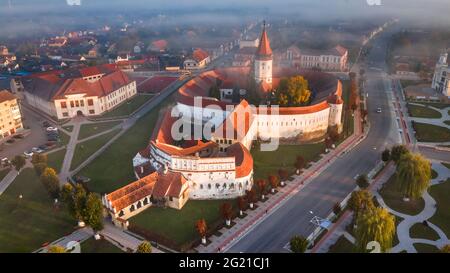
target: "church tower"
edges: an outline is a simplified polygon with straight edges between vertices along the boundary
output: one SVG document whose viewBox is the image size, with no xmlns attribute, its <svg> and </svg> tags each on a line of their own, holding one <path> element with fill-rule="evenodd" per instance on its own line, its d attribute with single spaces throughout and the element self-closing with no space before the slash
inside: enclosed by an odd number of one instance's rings
<svg viewBox="0 0 450 273">
<path fill-rule="evenodd" d="M 266 30 L 265 21 L 264 23 L 263 30 L 258 48 L 256 54 L 254 64 L 254 78 L 257 83 L 262 85 L 271 87 L 272 83 L 272 52 Z"/>
</svg>

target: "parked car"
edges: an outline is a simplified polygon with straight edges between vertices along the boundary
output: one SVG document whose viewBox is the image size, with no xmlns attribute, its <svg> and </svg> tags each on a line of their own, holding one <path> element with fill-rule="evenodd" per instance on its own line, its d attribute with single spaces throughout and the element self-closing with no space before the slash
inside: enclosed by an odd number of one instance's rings
<svg viewBox="0 0 450 273">
<path fill-rule="evenodd" d="M 74 181 L 77 183 L 86 183 L 90 181 L 90 178 L 83 176 L 79 175 L 74 177 Z"/>
<path fill-rule="evenodd" d="M 380 107 L 378 108 L 377 108 L 376 112 L 379 113 L 383 112 L 382 111 Z"/>
<path fill-rule="evenodd" d="M 46 130 L 48 132 L 58 132 L 58 129 L 55 127 L 47 127 Z"/>
<path fill-rule="evenodd" d="M 22 139 L 25 137 L 21 134 L 17 134 L 13 136 L 14 138 L 18 139 Z"/>
<path fill-rule="evenodd" d="M 31 151 L 34 153 L 38 153 L 38 154 L 43 152 L 43 150 L 37 147 L 33 147 Z"/>
<path fill-rule="evenodd" d="M 31 151 L 25 151 L 24 154 L 27 158 L 31 158 L 32 157 L 34 153 Z"/>
<path fill-rule="evenodd" d="M 12 138 L 11 138 L 6 141 L 6 142 L 10 144 L 15 142 L 16 141 Z"/>
<path fill-rule="evenodd" d="M 41 145 L 39 146 L 38 147 L 38 148 L 44 151 L 48 149 L 48 146 L 46 145 Z"/>
<path fill-rule="evenodd" d="M 5 157 L 5 159 L 4 157 L 1 161 L 1 165 L 4 167 L 7 167 L 11 165 L 11 163 L 9 159 Z"/>
</svg>

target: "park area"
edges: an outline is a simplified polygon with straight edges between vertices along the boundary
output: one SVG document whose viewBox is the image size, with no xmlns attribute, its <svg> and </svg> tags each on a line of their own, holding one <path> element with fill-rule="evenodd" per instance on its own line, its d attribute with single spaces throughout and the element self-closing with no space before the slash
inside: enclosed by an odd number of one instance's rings
<svg viewBox="0 0 450 273">
<path fill-rule="evenodd" d="M 78 140 L 82 140 L 105 131 L 109 130 L 123 122 L 121 121 L 112 121 L 108 122 L 90 123 L 89 123 L 81 125 L 80 130 L 78 136 Z"/>
<path fill-rule="evenodd" d="M 411 104 L 407 104 L 408 112 L 411 117 L 421 118 L 425 118 L 438 119 L 442 117 L 442 115 L 437 111 L 427 107 Z"/>
<path fill-rule="evenodd" d="M 152 99 L 154 97 L 150 95 L 145 95 L 137 94 L 137 95 L 108 112 L 107 112 L 100 116 L 102 118 L 107 118 L 124 117 L 129 115 L 136 111 L 138 109 L 148 101 Z"/>
<path fill-rule="evenodd" d="M 50 197 L 36 175 L 34 169 L 28 168 L 21 171 L 20 175 L 16 179 L 0 197 L 0 253 L 11 252 L 31 252 L 41 247 L 44 243 L 53 241 L 73 231 L 76 225 L 76 221 L 70 216 L 66 208 L 62 207 L 58 208 L 54 207 L 54 201 Z"/>
<path fill-rule="evenodd" d="M 415 122 L 412 123 L 415 133 L 416 131 L 416 137 L 418 141 L 423 142 L 449 142 L 450 140 L 450 129 L 443 127 L 430 124 Z"/>
</svg>

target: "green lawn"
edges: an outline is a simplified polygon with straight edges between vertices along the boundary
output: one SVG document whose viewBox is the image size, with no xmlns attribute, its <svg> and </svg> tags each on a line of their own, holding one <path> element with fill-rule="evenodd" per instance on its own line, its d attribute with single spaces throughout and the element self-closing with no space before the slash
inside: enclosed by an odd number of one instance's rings
<svg viewBox="0 0 450 273">
<path fill-rule="evenodd" d="M 66 149 L 63 149 L 58 151 L 50 153 L 47 156 L 48 160 L 47 165 L 52 168 L 56 170 L 59 174 L 59 172 L 61 169 L 63 163 L 64 157 L 66 153 Z"/>
<path fill-rule="evenodd" d="M 399 187 L 398 183 L 395 178 L 395 175 L 394 175 L 385 183 L 380 191 L 380 194 L 385 202 L 387 206 L 388 206 L 392 209 L 405 214 L 411 215 L 415 215 L 421 212 L 424 208 L 424 202 L 423 198 L 415 200 L 411 200 L 407 202 L 403 201 L 403 194 L 399 191 Z"/>
<path fill-rule="evenodd" d="M 65 126 L 63 126 L 61 127 L 67 131 L 72 132 L 74 127 L 73 125 L 69 125 Z"/>
<path fill-rule="evenodd" d="M 28 168 L 21 171 L 20 175 L 16 179 L 0 197 L 0 252 L 31 252 L 41 247 L 44 242 L 51 242 L 73 231 L 76 221 L 70 216 L 65 208 L 55 209 L 52 200 L 38 179 L 33 169 Z M 22 194 L 23 199 L 17 198 Z"/>
<path fill-rule="evenodd" d="M 123 103 L 116 108 L 106 113 L 101 116 L 103 118 L 126 116 L 131 114 L 146 102 L 152 98 L 152 96 L 138 94 L 133 98 L 128 101 Z"/>
<path fill-rule="evenodd" d="M 433 169 L 431 169 L 431 179 L 434 179 L 438 177 L 438 173 Z"/>
<path fill-rule="evenodd" d="M 439 239 L 440 238 L 438 234 L 431 228 L 426 226 L 421 223 L 417 223 L 413 225 L 410 230 L 410 234 L 411 238 L 416 238 L 433 240 L 434 241 Z"/>
<path fill-rule="evenodd" d="M 323 142 L 322 143 L 312 144 L 286 145 L 280 145 L 276 151 L 262 151 L 257 147 L 252 149 L 251 151 L 254 163 L 254 179 L 267 178 L 269 174 L 273 174 L 277 175 L 280 168 L 288 169 L 292 174 L 295 170 L 294 164 L 297 156 L 301 155 L 307 162 L 316 161 L 320 158 L 320 154 L 324 152 L 325 146 Z"/>
<path fill-rule="evenodd" d="M 78 136 L 78 140 L 81 140 L 94 135 L 111 129 L 115 126 L 123 122 L 121 121 L 111 121 L 109 122 L 103 122 L 97 123 L 85 124 L 81 125 L 79 134 Z"/>
<path fill-rule="evenodd" d="M 9 173 L 10 169 L 11 168 L 6 168 L 2 170 L 0 170 L 0 181 Z"/>
<path fill-rule="evenodd" d="M 413 245 L 415 249 L 416 249 L 418 253 L 438 253 L 441 251 L 438 248 L 432 245 L 420 243 L 417 243 L 413 244 Z"/>
<path fill-rule="evenodd" d="M 400 80 L 400 82 L 403 88 L 405 88 L 412 85 L 417 85 L 422 84 L 429 83 L 429 81 L 423 80 Z"/>
<path fill-rule="evenodd" d="M 419 123 L 417 122 L 413 122 L 413 127 L 416 133 L 416 137 L 418 141 L 425 142 L 445 142 L 450 141 L 450 129 L 443 127 L 430 124 Z"/>
<path fill-rule="evenodd" d="M 84 253 L 123 253 L 123 251 L 105 239 L 95 240 L 96 239 L 92 237 L 81 243 L 81 252 Z"/>
<path fill-rule="evenodd" d="M 86 176 L 90 178 L 89 189 L 99 193 L 108 193 L 135 180 L 134 171 L 132 165 L 132 160 L 136 153 L 147 146 L 151 135 L 158 117 L 163 106 L 173 101 L 169 97 L 165 102 L 139 119 L 136 124 L 120 137 L 111 145 L 98 157 L 81 171 L 80 175 Z"/>
<path fill-rule="evenodd" d="M 189 242 L 198 238 L 199 236 L 195 228 L 195 224 L 197 220 L 204 218 L 208 226 L 211 226 L 212 224 L 222 220 L 220 212 L 220 206 L 225 202 L 230 202 L 230 200 L 189 200 L 181 210 L 178 210 L 170 208 L 164 208 L 150 207 L 139 214 L 129 219 L 130 223 L 146 229 L 158 234 L 164 237 L 169 238 L 179 245 Z M 236 208 L 236 200 L 231 200 L 233 203 L 233 207 Z"/>
<path fill-rule="evenodd" d="M 447 125 L 450 125 L 450 120 L 447 120 L 443 122 Z"/>
<path fill-rule="evenodd" d="M 450 169 L 450 163 L 442 162 L 440 163 L 446 167 L 446 168 Z"/>
<path fill-rule="evenodd" d="M 447 179 L 447 181 L 430 187 L 429 190 L 430 195 L 434 198 L 437 203 L 437 210 L 435 214 L 429 219 L 429 221 L 441 228 L 449 238 L 450 236 L 450 200 L 449 195 L 450 197 L 450 179 Z"/>
<path fill-rule="evenodd" d="M 74 156 L 73 156 L 71 164 L 71 171 L 77 167 L 82 163 L 90 156 L 99 149 L 103 146 L 113 137 L 120 132 L 120 129 L 116 129 L 110 132 L 77 144 L 75 148 Z"/>
<path fill-rule="evenodd" d="M 355 251 L 355 246 L 342 235 L 336 242 L 335 244 L 331 246 L 328 252 L 329 253 L 354 253 Z"/>
<path fill-rule="evenodd" d="M 430 106 L 435 108 L 444 109 L 448 107 L 450 107 L 450 104 L 434 102 L 426 102 L 418 100 L 409 100 L 412 102 L 421 104 L 426 106 Z"/>
<path fill-rule="evenodd" d="M 342 119 L 343 123 L 343 132 L 344 138 L 348 137 L 349 135 L 353 134 L 354 130 L 354 121 L 353 123 L 354 118 L 352 115 L 351 110 L 345 110 L 348 108 L 348 104 L 350 100 L 350 96 L 351 92 L 350 87 L 350 81 L 346 80 L 348 81 L 342 81 L 343 92 L 343 96 L 342 97 L 344 102 L 343 109 L 343 115 Z"/>
<path fill-rule="evenodd" d="M 435 119 L 440 118 L 442 117 L 441 113 L 437 111 L 430 108 L 416 105 L 408 104 L 407 103 L 408 112 L 411 117 L 424 118 L 428 118 Z"/>
</svg>

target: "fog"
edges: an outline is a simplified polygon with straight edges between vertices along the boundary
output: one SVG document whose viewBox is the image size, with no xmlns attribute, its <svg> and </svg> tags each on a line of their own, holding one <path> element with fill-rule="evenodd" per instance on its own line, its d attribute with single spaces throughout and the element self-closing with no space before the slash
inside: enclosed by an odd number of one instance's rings
<svg viewBox="0 0 450 273">
<path fill-rule="evenodd" d="M 52 27 L 59 28 L 65 27 L 73 28 L 107 24 L 121 24 L 131 20 L 150 19 L 162 14 L 166 16 L 165 24 L 183 24 L 234 23 L 251 18 L 264 18 L 268 20 L 283 19 L 299 19 L 312 23 L 327 23 L 336 20 L 349 20 L 365 22 L 369 22 L 383 18 L 398 18 L 405 23 L 416 23 L 424 26 L 433 24 L 450 25 L 450 0 L 275 0 L 230 0 L 226 1 L 206 0 L 81 0 L 81 6 L 68 6 L 66 0 L 0 0 L 0 35 L 24 34 L 28 32 L 51 31 Z M 381 5 L 375 4 L 381 1 Z"/>
</svg>

